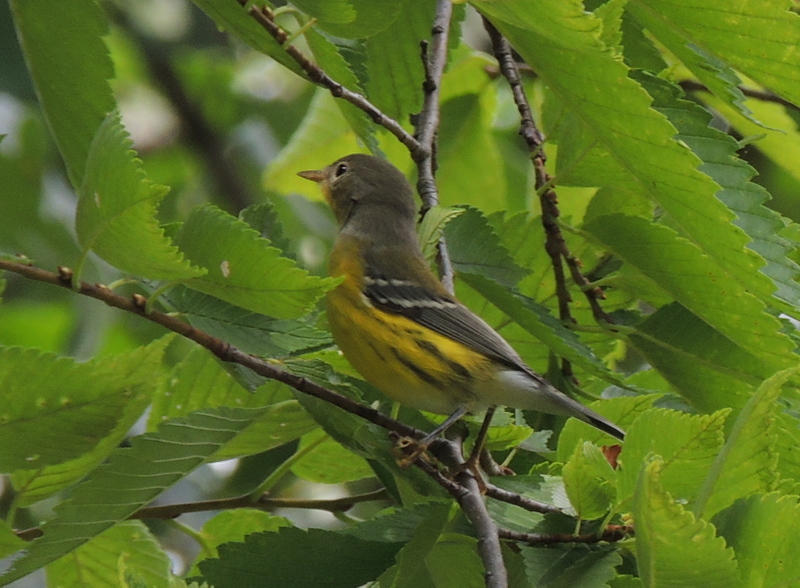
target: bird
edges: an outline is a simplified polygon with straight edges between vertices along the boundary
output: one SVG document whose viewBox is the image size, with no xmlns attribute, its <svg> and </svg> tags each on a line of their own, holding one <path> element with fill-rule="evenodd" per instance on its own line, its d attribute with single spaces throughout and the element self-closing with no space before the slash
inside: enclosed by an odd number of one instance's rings
<svg viewBox="0 0 800 588">
<path fill-rule="evenodd" d="M 621 441 L 626 434 L 619 426 L 563 393 L 528 366 L 504 338 L 451 294 L 434 274 L 421 251 L 416 232 L 417 211 L 412 187 L 401 171 L 376 155 L 353 154 L 340 158 L 323 169 L 298 172 L 301 177 L 319 184 L 339 227 L 330 256 L 330 275 L 344 279 L 337 287 L 327 293 L 327 315 L 334 340 L 349 363 L 371 384 L 391 399 L 403 405 L 449 417 L 425 438 L 427 441 L 467 414 L 479 414 L 502 406 L 576 418 Z"/>
</svg>

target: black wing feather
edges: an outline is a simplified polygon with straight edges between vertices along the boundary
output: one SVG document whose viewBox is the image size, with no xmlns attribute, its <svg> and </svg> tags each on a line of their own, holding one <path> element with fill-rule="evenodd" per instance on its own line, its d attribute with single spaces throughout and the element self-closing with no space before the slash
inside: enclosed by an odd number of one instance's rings
<svg viewBox="0 0 800 588">
<path fill-rule="evenodd" d="M 387 312 L 404 316 L 440 334 L 450 338 L 499 362 L 528 373 L 532 372 L 509 344 L 486 323 L 467 308 L 453 298 L 439 294 L 412 281 L 371 277 L 365 279 L 364 294 L 375 307 Z"/>
</svg>

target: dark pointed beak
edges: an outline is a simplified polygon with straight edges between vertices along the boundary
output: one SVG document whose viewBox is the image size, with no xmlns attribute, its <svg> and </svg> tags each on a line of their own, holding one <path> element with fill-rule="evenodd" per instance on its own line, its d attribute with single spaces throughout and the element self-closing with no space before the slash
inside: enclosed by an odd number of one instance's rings
<svg viewBox="0 0 800 588">
<path fill-rule="evenodd" d="M 323 181 L 325 178 L 325 173 L 321 170 L 310 170 L 306 171 L 301 171 L 296 174 L 305 179 L 313 181 L 318 183 Z"/>
</svg>

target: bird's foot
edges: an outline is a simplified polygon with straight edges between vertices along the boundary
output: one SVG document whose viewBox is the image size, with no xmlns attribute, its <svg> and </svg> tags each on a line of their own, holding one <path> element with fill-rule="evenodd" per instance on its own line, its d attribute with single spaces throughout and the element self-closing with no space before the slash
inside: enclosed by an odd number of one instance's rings
<svg viewBox="0 0 800 588">
<path fill-rule="evenodd" d="M 393 450 L 398 465 L 404 469 L 409 467 L 416 461 L 421 458 L 430 462 L 430 458 L 425 453 L 428 448 L 430 443 L 410 437 L 405 436 L 396 438 Z"/>
</svg>

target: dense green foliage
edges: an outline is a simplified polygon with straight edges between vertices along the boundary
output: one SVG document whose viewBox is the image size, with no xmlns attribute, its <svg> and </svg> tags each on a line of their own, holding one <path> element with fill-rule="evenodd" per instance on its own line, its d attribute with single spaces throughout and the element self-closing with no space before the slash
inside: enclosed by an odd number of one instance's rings
<svg viewBox="0 0 800 588">
<path fill-rule="evenodd" d="M 531 413 L 499 412 L 488 446 L 519 475 L 491 480 L 499 486 L 562 509 L 545 516 L 487 497 L 487 508 L 500 528 L 522 533 L 595 533 L 610 525 L 632 524 L 636 534 L 614 543 L 503 546 L 510 586 L 633 587 L 795 586 L 800 490 L 798 363 L 800 200 L 800 18 L 788 0 L 703 1 L 623 0 L 477 0 L 455 5 L 441 94 L 437 183 L 441 200 L 419 228 L 429 259 L 444 234 L 455 267 L 457 296 L 502 333 L 529 364 L 629 431 L 614 468 L 606 457 L 614 440 L 580 423 Z M 75 279 L 154 297 L 148 304 L 304 378 L 389 412 L 392 408 L 337 354 L 326 328 L 322 297 L 338 283 L 324 274 L 334 228 L 316 186 L 295 176 L 355 151 L 383 154 L 412 178 L 417 171 L 406 147 L 362 110 L 315 85 L 286 49 L 291 44 L 343 86 L 362 95 L 409 131 L 424 99 L 420 41 L 430 38 L 437 1 L 298 0 L 279 7 L 276 21 L 293 37 L 281 45 L 235 0 L 125 2 L 10 0 L 8 7 L 29 75 L 10 65 L 0 79 L 17 114 L 0 144 L 0 259 L 72 268 Z M 385 429 L 239 366 L 223 365 L 209 351 L 134 316 L 62 289 L 5 272 L 0 317 L 0 496 L 0 557 L 7 557 L 2 586 L 44 568 L 48 586 L 331 586 L 482 586 L 485 582 L 474 529 L 450 496 L 417 468 L 400 469 Z M 487 46 L 480 14 L 505 36 L 526 66 L 522 80 L 541 131 L 560 211 L 558 225 L 611 320 L 598 322 L 580 288 L 570 281 L 572 323 L 561 319 L 528 149 L 520 137 L 518 110 Z M 127 519 L 154 501 L 174 503 L 251 494 L 290 498 L 335 483 L 334 492 L 372 497 L 349 513 L 315 522 L 242 508 L 171 521 Z M 401 408 L 398 420 L 429 430 L 427 416 Z M 236 458 L 236 471 L 223 475 L 208 465 Z M 24 542 L 14 531 L 41 526 L 42 536 Z M 577 377 L 564 377 L 565 360 Z"/>
</svg>

